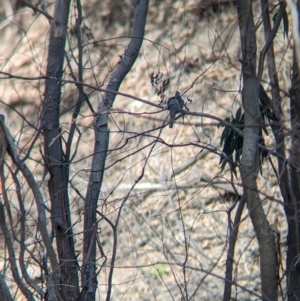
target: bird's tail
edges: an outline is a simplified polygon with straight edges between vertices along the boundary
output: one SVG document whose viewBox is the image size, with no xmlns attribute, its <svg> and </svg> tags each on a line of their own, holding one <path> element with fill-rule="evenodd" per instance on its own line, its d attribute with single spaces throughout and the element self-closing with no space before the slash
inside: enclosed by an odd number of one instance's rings
<svg viewBox="0 0 300 301">
<path fill-rule="evenodd" d="M 173 128 L 174 120 L 175 122 L 176 108 L 172 106 L 170 108 L 170 119 L 169 128 Z"/>
</svg>

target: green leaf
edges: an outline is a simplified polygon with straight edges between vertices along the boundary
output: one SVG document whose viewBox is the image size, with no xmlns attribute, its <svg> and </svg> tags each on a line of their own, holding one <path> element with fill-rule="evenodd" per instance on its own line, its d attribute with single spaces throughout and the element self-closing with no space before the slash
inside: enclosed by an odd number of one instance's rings
<svg viewBox="0 0 300 301">
<path fill-rule="evenodd" d="M 220 168 L 221 170 L 222 171 L 223 171 L 227 163 L 227 159 L 223 161 Z M 220 163 L 221 163 L 221 162 L 220 161 Z"/>
<path fill-rule="evenodd" d="M 221 137 L 220 142 L 221 146 L 223 143 L 231 133 L 232 130 L 228 127 L 226 125 L 223 131 Z M 230 118 L 227 117 L 227 118 L 223 120 L 230 123 Z"/>
<path fill-rule="evenodd" d="M 222 162 L 224 158 L 230 156 L 234 151 L 233 144 L 232 146 L 232 141 L 234 140 L 232 132 L 225 140 L 224 146 L 222 152 L 223 153 L 220 159 L 220 163 Z M 225 155 L 225 156 L 223 155 L 224 153 Z"/>
<path fill-rule="evenodd" d="M 278 12 L 276 12 L 273 17 L 272 19 L 274 24 L 275 23 L 277 18 Z"/>
<path fill-rule="evenodd" d="M 268 119 L 269 122 L 273 120 L 273 115 L 271 109 L 271 101 L 263 86 L 260 83 L 259 92 L 259 97 L 261 106 L 260 108 L 261 114 L 264 119 Z"/>
<path fill-rule="evenodd" d="M 239 123 L 242 111 L 242 109 L 240 106 L 236 113 L 236 118 L 235 118 L 237 122 L 238 123 Z"/>
<path fill-rule="evenodd" d="M 284 33 L 288 39 L 289 22 L 288 17 L 287 11 L 286 13 L 286 8 L 284 8 L 283 17 L 283 25 Z"/>
<path fill-rule="evenodd" d="M 234 164 L 231 164 L 231 170 L 234 174 L 237 179 L 236 166 L 238 165 Z"/>
<path fill-rule="evenodd" d="M 284 9 L 283 14 L 283 31 L 284 35 L 286 35 L 287 38 L 288 36 L 289 24 L 288 15 L 286 11 L 286 8 L 282 8 Z M 273 17 L 272 19 L 274 24 L 275 23 L 278 16 L 278 12 L 276 12 Z M 278 9 L 282 9 L 281 7 Z"/>
<path fill-rule="evenodd" d="M 220 158 L 220 163 L 219 161 L 221 171 L 223 171 L 226 165 L 228 164 L 231 173 L 237 177 L 237 173 L 236 169 L 238 165 L 242 151 L 243 142 L 243 138 L 232 129 L 226 126 L 221 136 L 221 145 L 224 143 L 222 154 Z M 236 112 L 235 116 L 231 121 L 228 117 L 225 120 L 235 126 L 244 124 L 244 114 L 242 111 L 242 107 L 239 107 Z M 240 129 L 243 130 L 243 128 Z"/>
<path fill-rule="evenodd" d="M 263 84 L 260 84 L 259 91 L 259 98 L 263 106 L 266 107 L 270 105 L 270 100 L 263 86 L 261 85 Z"/>
<path fill-rule="evenodd" d="M 243 137 L 242 137 L 238 135 L 237 134 L 236 141 L 236 147 L 237 145 L 236 150 L 241 150 L 243 145 Z"/>
</svg>

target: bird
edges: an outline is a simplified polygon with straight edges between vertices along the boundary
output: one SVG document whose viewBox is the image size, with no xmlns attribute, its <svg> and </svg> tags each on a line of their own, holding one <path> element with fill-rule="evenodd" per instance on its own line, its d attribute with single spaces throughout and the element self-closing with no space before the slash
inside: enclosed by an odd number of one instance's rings
<svg viewBox="0 0 300 301">
<path fill-rule="evenodd" d="M 169 99 L 167 103 L 167 108 L 170 112 L 170 119 L 169 128 L 173 128 L 173 126 L 175 119 L 176 114 L 181 111 L 184 105 L 184 102 L 180 95 L 180 94 L 177 90 L 174 97 L 169 98 Z"/>
</svg>

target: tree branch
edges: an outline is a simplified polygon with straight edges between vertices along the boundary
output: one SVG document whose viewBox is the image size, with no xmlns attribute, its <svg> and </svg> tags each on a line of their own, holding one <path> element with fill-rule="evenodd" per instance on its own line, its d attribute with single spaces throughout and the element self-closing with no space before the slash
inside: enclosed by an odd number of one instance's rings
<svg viewBox="0 0 300 301">
<path fill-rule="evenodd" d="M 35 301 L 35 298 L 34 298 L 32 293 L 27 287 L 20 276 L 17 265 L 16 260 L 15 252 L 13 244 L 9 230 L 6 224 L 6 222 L 4 208 L 2 201 L 0 199 L 0 227 L 3 233 L 5 241 L 6 246 L 8 250 L 10 267 L 13 275 L 13 277 L 18 287 L 24 295 L 28 301 Z"/>
<path fill-rule="evenodd" d="M 98 199 L 103 179 L 109 139 L 108 118 L 108 114 L 113 104 L 117 92 L 123 80 L 132 67 L 139 53 L 143 40 L 149 0 L 140 0 L 135 6 L 134 20 L 130 42 L 124 54 L 113 72 L 108 84 L 107 90 L 114 91 L 113 93 L 108 92 L 104 94 L 103 98 L 98 107 L 98 112 L 95 116 L 94 124 L 95 136 L 95 141 L 93 157 L 92 168 L 90 175 L 85 204 L 84 227 L 84 238 L 83 255 L 84 259 L 89 253 L 92 264 L 86 265 L 82 273 L 82 284 L 85 291 L 82 294 L 82 300 L 93 301 L 95 297 L 96 285 L 95 269 L 96 269 L 95 261 L 96 255 L 96 244 L 93 238 L 93 228 L 96 222 L 96 212 Z M 110 292 L 107 292 L 107 299 L 110 295 Z M 87 295 L 85 292 L 89 292 Z"/>
</svg>

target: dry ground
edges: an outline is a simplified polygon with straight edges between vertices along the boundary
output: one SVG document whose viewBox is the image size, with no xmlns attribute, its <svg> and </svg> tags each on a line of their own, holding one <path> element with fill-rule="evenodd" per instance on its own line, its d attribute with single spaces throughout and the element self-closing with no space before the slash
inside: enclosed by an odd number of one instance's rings
<svg viewBox="0 0 300 301">
<path fill-rule="evenodd" d="M 216 120 L 190 115 L 178 120 L 172 130 L 167 127 L 159 129 L 167 117 L 168 113 L 129 98 L 117 96 L 111 116 L 110 125 L 111 132 L 107 168 L 98 209 L 113 221 L 124 196 L 130 195 L 122 212 L 122 217 L 118 230 L 118 248 L 112 300 L 181 300 L 181 294 L 185 287 L 194 300 L 220 300 L 223 294 L 225 267 L 228 243 L 228 222 L 234 218 L 235 210 L 229 211 L 235 200 L 235 191 L 240 194 L 239 178 L 232 178 L 227 169 L 221 174 L 219 164 L 221 129 Z M 223 118 L 235 113 L 241 102 L 240 47 L 235 2 L 215 1 L 215 6 L 208 5 L 210 1 L 174 0 L 164 1 L 150 0 L 145 39 L 140 56 L 119 90 L 158 104 L 160 100 L 151 84 L 150 74 L 164 73 L 157 87 L 165 80 L 170 79 L 170 85 L 165 97 L 170 97 L 179 89 L 191 112 L 206 113 Z M 130 0 L 110 1 L 83 1 L 84 15 L 85 68 L 84 81 L 89 84 L 105 88 L 111 73 L 127 45 L 132 23 L 133 9 Z M 11 15 L 5 6 L 0 6 L 1 20 L 0 68 L 4 71 L 21 76 L 34 77 L 45 73 L 49 25 L 44 17 L 34 13 L 31 9 L 18 5 Z M 7 79 L 0 81 L 0 113 L 5 113 L 10 130 L 14 133 L 20 156 L 28 152 L 39 121 L 39 112 L 43 98 L 44 80 Z M 92 113 L 85 104 L 78 122 L 81 135 L 77 134 L 74 144 L 78 142 L 78 151 L 71 169 L 71 181 L 70 194 L 77 247 L 80 252 L 83 200 L 88 178 L 93 147 Z M 239 300 L 258 300 L 254 295 L 244 292 L 244 288 L 259 294 L 258 247 L 248 215 L 245 209 L 236 248 L 235 268 L 235 280 L 241 287 L 235 286 L 233 294 Z M 259 176 L 259 184 L 269 221 L 274 222 L 274 215 L 279 216 L 282 241 L 284 240 L 286 226 L 284 221 L 276 179 L 269 164 L 265 164 L 263 171 Z M 99 300 L 104 300 L 112 242 L 112 230 L 103 219 L 99 224 L 100 241 L 108 260 L 102 268 L 103 259 L 99 257 Z M 288 40 L 278 35 L 276 42 L 276 50 L 279 54 L 279 73 L 284 87 L 288 90 L 291 53 Z M 76 94 L 76 86 L 65 84 L 62 97 L 62 129 L 67 135 L 71 120 L 71 112 Z M 43 167 L 41 161 L 42 136 L 36 142 L 27 162 L 44 190 L 47 200 L 46 179 L 42 181 Z M 28 215 L 28 243 L 35 247 L 35 223 L 36 211 L 31 195 L 24 193 Z M 67 54 L 76 74 L 76 65 L 72 56 L 78 53 L 74 31 L 76 7 L 72 3 Z M 102 94 L 86 87 L 85 93 L 90 93 L 90 100 L 95 109 Z M 29 266 L 32 276 L 39 276 L 39 271 L 32 262 Z M 132 189 L 133 185 L 145 167 L 145 174 L 141 181 Z M 53 2 L 47 2 L 47 10 L 51 14 Z M 71 79 L 69 71 L 66 65 L 65 79 Z M 17 222 L 17 204 L 12 211 Z M 13 204 L 14 186 L 9 193 Z M 271 134 L 265 141 L 272 146 Z M 186 270 L 174 263 L 187 264 Z M 3 249 L 0 254 L 4 264 L 5 253 Z M 261 21 L 257 12 L 257 25 Z"/>
</svg>

